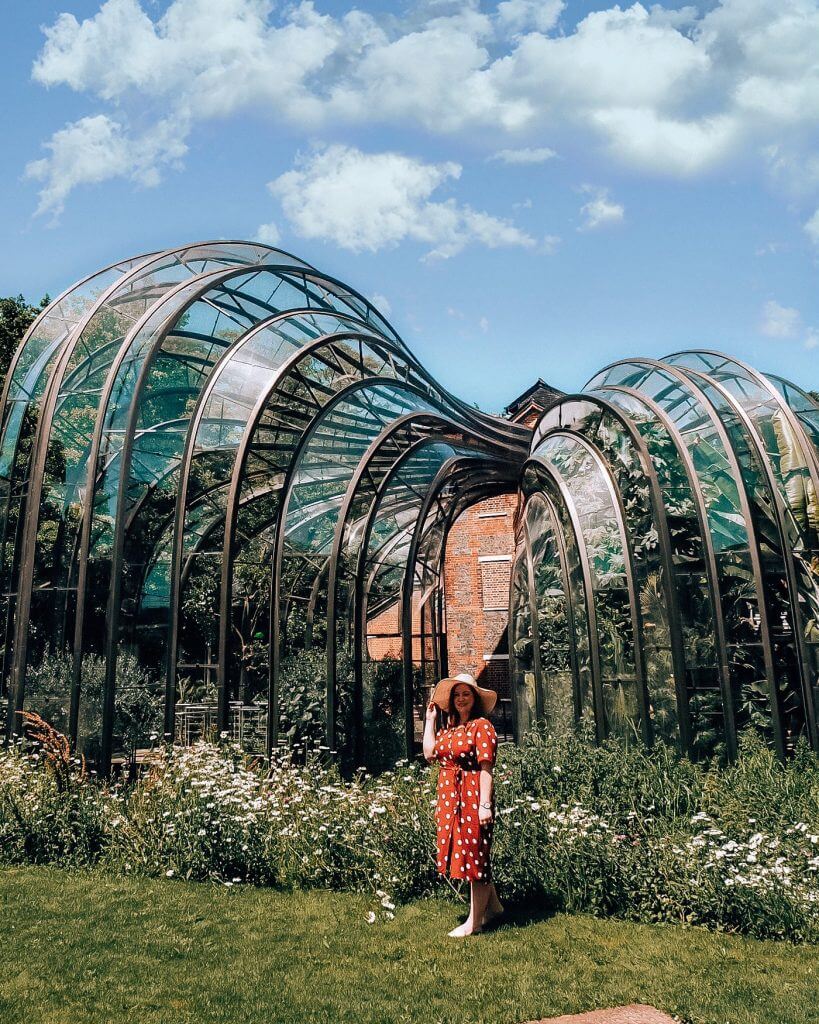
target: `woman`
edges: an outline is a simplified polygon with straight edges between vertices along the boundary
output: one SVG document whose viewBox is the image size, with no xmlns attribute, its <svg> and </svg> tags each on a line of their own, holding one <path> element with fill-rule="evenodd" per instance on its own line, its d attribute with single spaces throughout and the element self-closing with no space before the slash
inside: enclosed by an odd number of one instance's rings
<svg viewBox="0 0 819 1024">
<path fill-rule="evenodd" d="M 479 687 L 472 675 L 465 673 L 439 681 L 427 706 L 423 745 L 426 760 L 440 762 L 436 812 L 437 838 L 437 865 L 439 872 L 456 879 L 468 879 L 471 884 L 470 912 L 466 921 L 448 933 L 452 937 L 463 937 L 479 933 L 483 927 L 504 912 L 491 879 L 490 857 L 494 814 L 493 777 L 497 740 L 495 729 L 486 716 L 494 707 L 497 697 L 493 691 Z M 437 707 L 447 714 L 447 726 L 436 734 L 435 727 Z"/>
</svg>

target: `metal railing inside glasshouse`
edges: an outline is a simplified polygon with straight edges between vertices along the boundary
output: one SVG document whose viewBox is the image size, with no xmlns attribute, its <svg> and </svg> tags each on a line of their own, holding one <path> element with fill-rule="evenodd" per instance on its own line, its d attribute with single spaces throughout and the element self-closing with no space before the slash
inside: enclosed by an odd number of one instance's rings
<svg viewBox="0 0 819 1024">
<path fill-rule="evenodd" d="M 512 731 L 518 738 L 537 720 L 555 733 L 586 721 L 596 736 L 651 743 L 661 737 L 694 756 L 734 756 L 742 731 L 755 729 L 783 756 L 804 736 L 816 748 L 819 666 L 819 409 L 809 392 L 710 351 L 625 361 L 602 370 L 579 395 L 558 397 L 533 430 L 472 408 L 437 385 L 375 308 L 355 291 L 292 256 L 255 242 L 209 242 L 128 259 L 78 283 L 42 311 L 15 354 L 4 386 L 0 424 L 0 635 L 7 734 L 19 731 L 23 709 L 42 714 L 103 772 L 164 736 L 184 741 L 226 734 L 254 751 L 320 745 L 349 765 L 385 766 L 416 751 L 428 686 L 447 671 L 444 568 L 447 532 L 464 509 L 488 496 L 517 491 L 520 500 L 509 615 Z M 402 656 L 376 661 L 368 652 L 368 625 L 397 607 Z"/>
</svg>

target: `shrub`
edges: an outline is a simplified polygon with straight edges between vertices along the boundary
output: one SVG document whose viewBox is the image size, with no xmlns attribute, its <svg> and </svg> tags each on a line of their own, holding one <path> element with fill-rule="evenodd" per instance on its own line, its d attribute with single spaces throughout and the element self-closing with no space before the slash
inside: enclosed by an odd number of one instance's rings
<svg viewBox="0 0 819 1024">
<path fill-rule="evenodd" d="M 104 791 L 87 776 L 82 762 L 69 756 L 67 744 L 62 736 L 35 715 L 25 715 L 40 739 L 38 750 L 26 752 L 20 742 L 0 752 L 0 858 L 6 863 L 46 863 L 70 866 L 91 864 L 96 861 L 109 841 L 108 800 Z"/>
<path fill-rule="evenodd" d="M 146 746 L 162 732 L 164 691 L 160 683 L 145 670 L 130 651 L 121 650 L 117 662 L 114 707 L 115 743 L 133 759 L 139 746 Z M 69 727 L 69 709 L 73 684 L 73 664 L 71 656 L 65 652 L 46 650 L 39 662 L 28 666 L 26 678 L 26 706 L 36 707 L 42 718 L 56 729 L 67 732 Z M 99 757 L 99 739 L 102 728 L 103 700 L 105 677 L 105 658 L 90 653 L 82 658 L 80 683 L 82 695 L 79 733 L 84 737 L 84 752 L 90 757 Z"/>
<path fill-rule="evenodd" d="M 565 909 L 638 920 L 694 923 L 764 937 L 819 941 L 819 762 L 804 748 L 784 765 L 756 742 L 745 743 L 739 764 L 726 768 L 688 762 L 663 745 L 654 749 L 590 746 L 581 735 L 552 738 L 533 732 L 520 747 L 502 746 L 496 773 L 497 817 L 493 870 L 504 898 L 542 901 Z M 133 787 L 118 789 L 99 785 L 70 760 L 57 772 L 41 752 L 25 753 L 19 746 L 0 753 L 0 849 L 7 860 L 75 864 L 99 861 L 121 870 L 223 882 L 358 890 L 373 893 L 379 912 L 389 915 L 399 901 L 451 890 L 434 869 L 435 770 L 403 762 L 375 777 L 362 770 L 345 782 L 336 767 L 309 753 L 298 762 L 282 753 L 268 766 L 230 746 L 199 743 L 187 748 L 170 747 Z"/>
<path fill-rule="evenodd" d="M 112 822 L 111 840 L 105 858 L 110 865 L 157 875 L 178 876 L 195 880 L 215 879 L 223 881 L 268 884 L 276 881 L 275 861 L 267 856 L 267 838 L 271 829 L 263 775 L 249 766 L 238 750 L 200 742 L 188 747 L 168 747 L 166 754 L 130 791 Z"/>
</svg>

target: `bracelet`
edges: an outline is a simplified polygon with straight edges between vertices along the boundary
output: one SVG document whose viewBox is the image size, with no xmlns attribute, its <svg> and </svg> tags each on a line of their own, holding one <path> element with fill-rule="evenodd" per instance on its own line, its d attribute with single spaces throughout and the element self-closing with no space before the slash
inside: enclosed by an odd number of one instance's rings
<svg viewBox="0 0 819 1024">
<path fill-rule="evenodd" d="M 493 806 L 489 803 L 482 803 L 481 802 L 480 807 L 491 810 Z"/>
</svg>

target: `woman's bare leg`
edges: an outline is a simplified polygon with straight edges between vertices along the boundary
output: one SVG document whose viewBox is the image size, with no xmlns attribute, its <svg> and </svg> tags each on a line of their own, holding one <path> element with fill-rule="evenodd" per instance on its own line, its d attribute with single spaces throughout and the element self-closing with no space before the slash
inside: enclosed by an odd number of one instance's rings
<svg viewBox="0 0 819 1024">
<path fill-rule="evenodd" d="M 497 893 L 494 883 L 491 883 L 488 887 L 488 897 L 482 925 L 487 924 L 503 913 L 504 908 L 499 899 Z"/>
<path fill-rule="evenodd" d="M 471 884 L 470 912 L 466 922 L 452 930 L 449 934 L 450 937 L 466 937 L 479 931 L 485 915 L 490 895 L 491 884 L 474 881 Z"/>
</svg>

